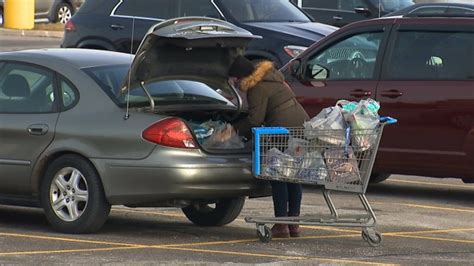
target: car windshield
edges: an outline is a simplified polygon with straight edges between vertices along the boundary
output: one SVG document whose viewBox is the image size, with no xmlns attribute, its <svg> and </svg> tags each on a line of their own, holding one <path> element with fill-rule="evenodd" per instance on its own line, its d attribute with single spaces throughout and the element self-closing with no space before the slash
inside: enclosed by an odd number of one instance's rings
<svg viewBox="0 0 474 266">
<path fill-rule="evenodd" d="M 210 81 L 205 81 L 190 77 L 180 77 L 172 80 L 158 80 L 148 82 L 145 86 L 147 90 L 153 98 L 157 108 L 175 105 L 211 105 L 235 107 L 237 102 L 236 96 L 230 95 L 219 88 L 220 84 L 217 86 Z M 144 107 L 149 106 L 149 100 L 142 88 L 131 88 L 129 94 L 120 92 L 121 86 L 129 70 L 130 65 L 114 65 L 116 66 L 95 67 L 83 69 L 89 76 L 93 78 L 96 82 L 113 101 L 120 107 L 127 107 L 127 98 L 131 107 Z M 230 90 L 227 87 L 225 91 Z M 227 83 L 226 86 L 231 86 Z"/>
<path fill-rule="evenodd" d="M 392 12 L 397 11 L 404 8 L 414 4 L 413 0 L 377 0 L 372 0 L 377 6 L 379 2 L 379 1 L 382 6 L 383 10 L 386 12 Z"/>
<path fill-rule="evenodd" d="M 310 20 L 306 15 L 288 0 L 238 0 L 240 1 L 232 0 L 220 0 L 221 8 L 225 9 L 233 18 L 240 22 L 309 22 Z"/>
</svg>

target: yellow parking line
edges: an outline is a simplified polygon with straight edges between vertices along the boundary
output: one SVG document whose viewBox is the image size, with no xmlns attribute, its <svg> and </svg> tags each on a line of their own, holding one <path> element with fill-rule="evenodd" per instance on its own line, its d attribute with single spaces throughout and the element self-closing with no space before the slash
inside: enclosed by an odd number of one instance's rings
<svg viewBox="0 0 474 266">
<path fill-rule="evenodd" d="M 413 184 L 428 185 L 432 185 L 444 187 L 454 187 L 459 188 L 470 189 L 474 190 L 474 186 L 472 185 L 459 185 L 453 184 L 439 183 L 431 182 L 413 181 L 409 180 L 391 179 L 387 179 L 387 180 L 383 182 L 403 183 Z"/>
<path fill-rule="evenodd" d="M 228 255 L 232 255 L 254 257 L 261 257 L 278 259 L 293 260 L 315 260 L 331 262 L 342 263 L 360 264 L 367 265 L 385 265 L 377 262 L 371 262 L 351 260 L 339 259 L 335 259 L 315 257 L 293 256 L 289 256 L 273 254 L 256 253 L 242 252 L 238 252 L 217 250 L 199 249 L 189 248 L 171 247 L 167 247 L 163 249 L 179 250 L 203 253 L 210 253 Z M 394 265 L 392 264 L 384 264 L 387 265 Z"/>
<path fill-rule="evenodd" d="M 454 232 L 459 232 L 474 231 L 474 228 L 455 228 L 451 229 L 447 229 L 431 230 L 418 231 L 406 232 L 389 232 L 383 234 L 385 235 L 391 236 L 404 235 L 425 234 L 447 233 Z"/>
<path fill-rule="evenodd" d="M 33 251 L 29 251 L 11 252 L 6 252 L 0 253 L 0 256 L 12 256 L 27 255 L 31 255 L 52 254 L 73 253 L 98 252 L 99 251 L 108 251 L 123 250 L 136 249 L 140 249 L 144 247 L 112 247 L 110 248 L 102 248 L 80 249 L 58 250 Z"/>
<path fill-rule="evenodd" d="M 52 237 L 36 235 L 17 234 L 13 233 L 0 233 L 0 236 L 4 236 L 22 238 L 39 239 L 43 240 L 58 241 L 70 242 L 83 243 L 90 244 L 111 245 L 119 246 L 132 247 L 147 247 L 143 245 L 131 244 L 127 243 L 111 242 L 100 241 L 90 240 L 79 239 L 67 238 Z"/>
<path fill-rule="evenodd" d="M 474 209 L 456 208 L 446 207 L 427 205 L 416 204 L 406 203 L 400 203 L 388 202 L 372 201 L 371 204 L 379 204 L 396 205 L 410 207 L 417 208 L 432 209 L 446 211 L 463 212 L 470 213 L 474 213 Z"/>
<path fill-rule="evenodd" d="M 149 211 L 137 210 L 117 209 L 112 209 L 112 211 L 119 212 L 137 213 L 144 214 L 148 214 L 164 216 L 172 217 L 177 218 L 185 218 L 185 216 L 183 214 L 162 212 Z"/>
</svg>

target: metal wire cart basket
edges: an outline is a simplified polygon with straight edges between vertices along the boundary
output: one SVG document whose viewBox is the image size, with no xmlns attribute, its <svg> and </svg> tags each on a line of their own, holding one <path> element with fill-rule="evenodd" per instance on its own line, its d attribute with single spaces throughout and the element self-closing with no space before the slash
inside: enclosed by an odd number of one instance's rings
<svg viewBox="0 0 474 266">
<path fill-rule="evenodd" d="M 381 117 L 378 126 L 373 129 L 352 129 L 348 128 L 344 130 L 322 130 L 299 128 L 254 128 L 253 172 L 255 177 L 259 179 L 324 186 L 323 195 L 330 212 L 330 215 L 309 215 L 297 217 L 245 217 L 247 222 L 256 224 L 258 237 L 263 242 L 269 242 L 271 238 L 271 230 L 264 224 L 279 224 L 321 225 L 362 228 L 362 238 L 372 246 L 378 246 L 382 240 L 382 235 L 375 229 L 376 217 L 365 195 L 382 134 L 385 125 L 396 123 L 396 119 L 388 117 Z M 331 198 L 331 191 L 339 191 L 357 194 L 366 212 L 365 214 L 349 215 L 339 215 Z"/>
</svg>

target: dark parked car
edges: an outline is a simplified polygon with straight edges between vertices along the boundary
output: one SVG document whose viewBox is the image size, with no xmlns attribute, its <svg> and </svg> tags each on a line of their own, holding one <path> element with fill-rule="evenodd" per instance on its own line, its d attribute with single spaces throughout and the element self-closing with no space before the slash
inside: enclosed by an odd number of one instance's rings
<svg viewBox="0 0 474 266">
<path fill-rule="evenodd" d="M 246 56 L 254 60 L 269 59 L 281 66 L 309 46 L 337 29 L 327 25 L 312 22 L 301 10 L 287 0 L 135 0 L 88 0 L 81 9 L 66 26 L 62 47 L 90 48 L 124 52 L 128 53 L 136 50 L 147 30 L 153 25 L 165 19 L 176 17 L 195 16 L 203 16 L 223 19 L 264 38 L 252 41 L 249 45 Z M 131 49 L 131 40 L 133 34 L 133 49 Z"/>
<path fill-rule="evenodd" d="M 308 49 L 284 68 L 289 83 L 301 103 L 312 117 L 323 108 L 334 105 L 338 99 L 358 100 L 368 97 L 374 98 L 381 103 L 381 113 L 398 118 L 400 122 L 385 131 L 374 170 L 374 181 L 380 181 L 388 177 L 388 174 L 403 174 L 442 177 L 460 177 L 466 182 L 474 182 L 474 17 L 437 17 L 392 17 L 356 22 L 340 29 Z"/>
<path fill-rule="evenodd" d="M 340 27 L 356 21 L 380 17 L 384 15 L 401 9 L 414 4 L 413 0 L 355 0 L 357 1 L 349 0 L 291 0 L 315 19 L 315 21 Z"/>
<path fill-rule="evenodd" d="M 424 3 L 422 4 L 415 4 L 395 12 L 390 13 L 384 16 L 432 16 L 436 14 L 441 15 L 447 15 L 454 16 L 458 15 L 462 16 L 469 15 L 469 14 L 474 16 L 474 4 L 452 3 Z"/>
<path fill-rule="evenodd" d="M 132 56 L 116 52 L 82 49 L 65 49 L 35 50 L 0 53 L 0 203 L 41 205 L 49 222 L 55 229 L 70 233 L 90 232 L 101 228 L 109 213 L 110 205 L 179 207 L 193 223 L 206 226 L 219 226 L 232 222 L 240 213 L 246 196 L 268 196 L 268 185 L 252 177 L 250 151 L 245 145 L 232 148 L 209 144 L 195 133 L 196 125 L 209 120 L 224 122 L 237 118 L 241 112 L 241 101 L 234 87 L 229 84 L 227 74 L 229 66 L 250 40 L 256 37 L 249 32 L 221 20 L 195 18 L 164 22 L 149 31 L 131 66 Z"/>
<path fill-rule="evenodd" d="M 80 7 L 83 4 L 84 0 L 35 0 L 35 19 L 46 18 L 52 22 L 66 23 L 74 14 Z M 0 0 L 0 25 L 4 23 L 4 0 Z"/>
</svg>

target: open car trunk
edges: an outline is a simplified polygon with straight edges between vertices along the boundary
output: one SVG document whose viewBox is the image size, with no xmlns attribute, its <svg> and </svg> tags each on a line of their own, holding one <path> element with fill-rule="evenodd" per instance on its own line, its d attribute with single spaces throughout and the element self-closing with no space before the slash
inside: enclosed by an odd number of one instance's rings
<svg viewBox="0 0 474 266">
<path fill-rule="evenodd" d="M 228 71 L 235 58 L 239 55 L 243 54 L 249 41 L 260 36 L 254 36 L 249 32 L 234 25 L 217 19 L 196 17 L 188 17 L 170 20 L 157 24 L 151 28 L 139 47 L 126 80 L 122 84 L 122 101 L 127 101 L 127 105 L 139 107 L 151 112 L 171 116 L 180 117 L 185 121 L 203 150 L 214 153 L 225 152 L 249 152 L 250 148 L 243 138 L 233 133 L 229 123 L 244 115 L 241 97 L 237 91 L 229 82 Z M 219 139 L 224 140 L 219 143 Z"/>
</svg>

